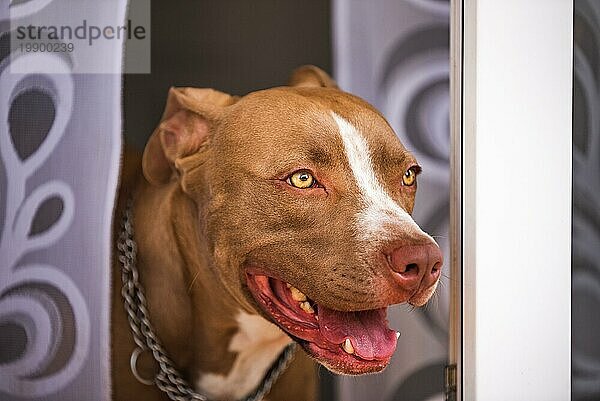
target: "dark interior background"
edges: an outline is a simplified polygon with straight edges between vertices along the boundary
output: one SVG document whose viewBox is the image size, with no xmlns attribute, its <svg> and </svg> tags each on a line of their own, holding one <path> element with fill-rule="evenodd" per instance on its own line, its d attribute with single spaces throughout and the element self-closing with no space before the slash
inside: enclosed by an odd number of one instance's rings
<svg viewBox="0 0 600 401">
<path fill-rule="evenodd" d="M 292 69 L 303 64 L 314 64 L 331 73 L 332 66 L 330 2 L 321 0 L 286 1 L 276 0 L 178 0 L 176 8 L 172 2 L 151 0 L 151 74 L 125 74 L 124 79 L 124 128 L 126 141 L 141 151 L 161 116 L 169 87 L 178 86 L 210 87 L 233 94 L 241 95 L 256 90 L 285 84 Z"/>
</svg>

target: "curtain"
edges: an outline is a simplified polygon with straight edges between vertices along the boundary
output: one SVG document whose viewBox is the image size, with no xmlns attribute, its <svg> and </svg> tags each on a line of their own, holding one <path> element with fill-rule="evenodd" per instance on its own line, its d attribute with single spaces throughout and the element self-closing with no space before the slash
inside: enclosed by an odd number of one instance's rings
<svg viewBox="0 0 600 401">
<path fill-rule="evenodd" d="M 90 15 L 105 25 L 123 24 L 127 3 L 110 1 L 24 0 L 11 2 L 3 1 L 0 6 L 0 367 L 0 400 L 42 399 L 47 400 L 106 400 L 110 398 L 109 367 L 109 289 L 112 210 L 116 192 L 121 141 L 121 74 L 79 74 L 77 68 L 83 64 L 80 53 L 27 52 L 10 46 L 15 27 L 35 21 L 63 21 L 75 27 Z M 107 62 L 119 70 L 122 58 L 122 41 L 112 41 L 100 51 L 89 50 L 84 61 L 92 65 Z"/>
<path fill-rule="evenodd" d="M 574 38 L 573 101 L 573 160 L 572 277 L 572 400 L 577 401 L 600 399 L 600 322 L 598 310 L 600 309 L 600 2 L 592 0 L 575 0 L 574 5 Z"/>
</svg>

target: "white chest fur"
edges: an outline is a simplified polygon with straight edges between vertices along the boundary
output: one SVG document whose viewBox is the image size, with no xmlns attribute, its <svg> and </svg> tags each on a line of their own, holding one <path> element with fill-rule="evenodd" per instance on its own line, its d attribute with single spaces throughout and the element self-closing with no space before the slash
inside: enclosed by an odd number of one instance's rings
<svg viewBox="0 0 600 401">
<path fill-rule="evenodd" d="M 197 383 L 198 389 L 211 397 L 221 399 L 239 399 L 245 396 L 259 384 L 268 369 L 283 350 L 285 346 L 292 341 L 284 332 L 258 315 L 251 315 L 241 311 L 236 318 L 239 328 L 237 332 L 232 338 L 228 346 L 229 351 L 237 354 L 233 366 L 227 375 L 208 373 L 200 373 Z"/>
</svg>

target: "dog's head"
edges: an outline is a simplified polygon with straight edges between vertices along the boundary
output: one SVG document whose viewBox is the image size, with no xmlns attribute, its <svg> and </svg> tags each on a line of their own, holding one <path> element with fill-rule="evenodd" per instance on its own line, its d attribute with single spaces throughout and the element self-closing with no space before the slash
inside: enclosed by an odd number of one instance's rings
<svg viewBox="0 0 600 401">
<path fill-rule="evenodd" d="M 177 179 L 183 189 L 198 205 L 200 241 L 204 241 L 216 274 L 232 296 L 243 306 L 253 308 L 285 331 L 323 365 L 338 373 L 357 374 L 379 371 L 387 365 L 396 347 L 396 333 L 388 328 L 385 311 L 389 305 L 405 302 L 418 306 L 423 305 L 435 291 L 443 261 L 440 250 L 433 238 L 421 230 L 411 217 L 420 169 L 414 157 L 406 150 L 382 115 L 364 101 L 340 90 L 324 72 L 314 67 L 304 67 L 294 71 L 290 86 L 260 91 L 238 98 L 209 89 L 171 89 L 162 121 L 149 141 L 143 159 L 144 173 L 148 181 L 159 186 Z"/>
</svg>

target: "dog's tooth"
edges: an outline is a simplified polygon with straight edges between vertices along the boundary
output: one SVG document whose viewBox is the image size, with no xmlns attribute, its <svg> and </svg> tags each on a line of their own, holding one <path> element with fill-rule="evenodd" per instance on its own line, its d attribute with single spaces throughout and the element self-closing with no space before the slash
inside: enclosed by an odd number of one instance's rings
<svg viewBox="0 0 600 401">
<path fill-rule="evenodd" d="M 287 288 L 290 288 L 291 286 L 291 284 L 290 283 L 286 283 Z"/>
<path fill-rule="evenodd" d="M 398 331 L 395 333 L 396 335 L 397 340 L 401 335 L 402 334 Z"/>
<path fill-rule="evenodd" d="M 300 303 L 300 308 L 306 312 L 306 313 L 313 314 L 314 312 L 314 310 L 308 301 L 306 301 Z"/>
<path fill-rule="evenodd" d="M 290 288 L 292 298 L 296 301 L 303 302 L 307 300 L 307 298 L 305 294 L 300 291 L 296 288 L 292 286 Z"/>
<path fill-rule="evenodd" d="M 353 347 L 349 338 L 346 338 L 345 342 L 343 344 L 343 348 L 346 353 L 350 354 L 354 354 L 355 351 Z"/>
</svg>

